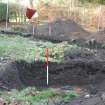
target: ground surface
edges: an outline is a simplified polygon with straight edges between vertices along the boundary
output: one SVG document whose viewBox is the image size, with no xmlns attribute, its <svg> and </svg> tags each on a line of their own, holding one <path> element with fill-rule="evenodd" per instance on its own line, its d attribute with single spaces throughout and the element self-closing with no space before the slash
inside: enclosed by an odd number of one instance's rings
<svg viewBox="0 0 105 105">
<path fill-rule="evenodd" d="M 97 48 L 90 49 L 86 47 L 76 45 L 76 43 L 74 44 L 70 44 L 69 42 L 55 43 L 50 42 L 41 40 L 32 40 L 32 38 L 27 38 L 19 37 L 21 36 L 2 34 L 4 35 L 0 35 L 0 89 L 3 90 L 19 89 L 20 91 L 24 93 L 24 87 L 26 88 L 30 86 L 35 86 L 41 89 L 47 89 L 52 87 L 54 91 L 54 89 L 58 89 L 57 92 L 58 94 L 58 92 L 60 88 L 60 92 L 64 92 L 65 94 L 65 91 L 69 92 L 74 90 L 76 94 L 80 93 L 78 94 L 80 95 L 72 100 L 71 99 L 71 94 L 67 93 L 66 98 L 69 100 L 65 100 L 68 102 L 64 102 L 64 96 L 62 100 L 61 98 L 57 93 L 58 101 L 57 99 L 56 103 L 50 101 L 48 105 L 105 105 L 105 54 L 105 50 L 103 49 L 95 49 Z M 53 36 L 50 36 L 51 39 L 54 38 L 57 40 L 62 40 L 62 41 L 74 39 L 80 38 L 79 39 L 83 38 L 87 40 L 94 38 L 99 42 L 103 43 L 103 47 L 104 45 L 104 32 L 102 32 L 91 34 L 82 29 L 80 26 L 75 23 L 71 21 L 56 21 L 56 22 L 52 24 L 53 30 L 52 29 Z M 46 75 L 45 58 L 44 51 L 46 47 L 49 48 L 49 87 L 46 86 Z M 44 37 L 48 37 L 48 23 L 47 25 L 38 27 L 40 29 L 39 32 L 40 37 L 43 36 L 42 39 L 44 39 Z M 44 94 L 45 95 L 37 96 L 42 98 L 46 96 L 46 99 L 53 97 L 55 101 L 55 92 L 54 94 L 50 91 L 46 91 L 48 92 Z M 37 100 L 35 96 L 35 94 L 31 93 L 31 97 L 26 98 L 33 103 L 32 100 Z M 10 91 L 11 95 L 10 95 L 14 100 L 14 95 L 16 96 L 16 92 L 15 90 L 15 94 Z M 22 94 L 20 96 L 20 93 L 18 97 L 26 96 Z M 25 98 L 24 97 L 21 101 L 25 102 Z M 33 105 L 37 105 L 38 104 L 40 105 L 40 103 L 34 103 Z M 21 103 L 21 105 L 26 105 L 26 104 L 27 103 Z M 4 93 L 0 95 L 5 99 L 3 96 Z M 16 101 L 19 98 L 15 97 Z M 73 97 L 77 96 L 77 95 L 73 95 Z M 8 100 L 8 96 L 6 100 L 7 102 Z M 45 99 L 43 105 L 45 105 Z M 27 105 L 32 105 L 28 103 Z M 60 96 L 62 96 L 61 93 Z M 10 97 L 9 100 L 11 100 Z"/>
<path fill-rule="evenodd" d="M 76 50 L 73 52 L 69 51 L 65 52 L 64 58 L 65 57 L 64 61 L 60 63 L 55 63 L 49 62 L 49 86 L 51 87 L 58 88 L 62 88 L 65 90 L 73 90 L 73 87 L 79 86 L 81 90 L 83 88 L 83 91 L 82 96 L 78 97 L 72 101 L 68 102 L 70 101 L 65 102 L 61 100 L 57 101 L 59 105 L 59 101 L 61 102 L 61 105 L 73 105 L 77 104 L 82 105 L 86 104 L 89 105 L 94 105 L 97 103 L 99 103 L 99 105 L 105 105 L 100 103 L 104 102 L 104 94 L 105 88 L 104 90 L 105 84 L 105 68 L 104 63 L 105 65 L 105 59 L 104 55 L 105 51 L 103 50 L 91 50 L 83 48 Z M 23 60 L 19 60 L 18 58 L 18 61 L 8 58 L 3 58 L 2 56 L 1 63 L 0 71 L 1 69 L 0 77 L 1 81 L 0 79 L 1 82 L 2 80 L 1 89 L 5 90 L 4 89 L 8 90 L 9 89 L 18 88 L 22 89 L 22 87 L 35 86 L 41 87 L 42 88 L 46 88 L 46 69 L 44 65 L 44 62 L 39 61 L 31 63 Z M 85 98 L 85 94 L 87 94 L 92 95 L 88 98 Z M 84 90 L 84 89 L 86 89 L 86 93 Z M 51 105 L 55 105 L 54 103 Z M 50 105 L 52 103 L 48 104 Z M 93 101 L 96 100 L 98 101 Z"/>
</svg>

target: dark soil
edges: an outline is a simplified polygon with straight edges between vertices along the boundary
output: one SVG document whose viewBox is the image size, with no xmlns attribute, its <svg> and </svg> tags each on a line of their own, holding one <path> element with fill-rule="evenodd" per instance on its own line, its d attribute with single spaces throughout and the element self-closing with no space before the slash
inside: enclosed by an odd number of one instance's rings
<svg viewBox="0 0 105 105">
<path fill-rule="evenodd" d="M 67 52 L 69 53 L 65 53 L 65 62 L 61 64 L 62 63 L 53 63 L 49 62 L 49 87 L 55 86 L 53 87 L 72 86 L 79 86 L 85 89 L 86 89 L 86 92 L 90 95 L 87 99 L 85 96 L 85 93 L 78 97 L 69 102 L 64 102 L 59 105 L 105 105 L 105 58 L 104 54 L 105 52 L 104 50 L 100 51 L 84 49 L 80 50 L 82 51 L 77 52 L 74 54 Z M 22 89 L 23 86 L 36 86 L 38 87 L 45 88 L 47 87 L 46 82 L 46 68 L 44 64 L 44 62 L 35 62 L 29 63 L 25 61 L 14 61 L 3 59 L 0 61 L 1 62 L 0 69 L 0 88 L 3 89 L 7 89 L 7 90 L 15 88 L 20 89 Z"/>
<path fill-rule="evenodd" d="M 77 52 L 77 54 L 73 54 L 69 53 L 69 56 L 66 52 L 65 57 L 65 62 L 63 63 L 53 63 L 49 62 L 49 86 L 56 86 L 73 85 L 81 85 L 79 86 L 90 84 L 97 84 L 102 82 L 105 78 L 105 59 L 104 55 L 105 51 L 103 51 L 103 53 L 99 51 L 95 51 L 95 53 L 91 51 L 89 51 L 85 49 L 84 52 L 82 49 L 81 52 Z M 11 62 L 3 63 L 2 64 L 0 68 L 0 81 L 2 81 L 5 83 L 7 83 L 9 88 L 17 88 L 23 85 L 27 86 L 31 86 L 46 87 L 46 68 L 44 64 L 44 62 L 35 62 L 29 63 L 25 61 L 9 61 Z"/>
<path fill-rule="evenodd" d="M 100 44 L 101 42 L 101 44 L 105 42 L 105 32 L 103 31 L 92 33 L 90 33 L 83 29 L 81 25 L 78 24 L 71 20 L 64 20 L 60 19 L 58 20 L 57 20 L 51 23 L 51 35 L 49 35 L 49 23 L 47 22 L 42 22 L 42 23 L 37 25 L 36 27 L 35 25 L 35 31 L 34 29 L 35 33 L 34 38 L 40 39 L 47 40 L 54 42 L 60 42 L 65 41 L 77 43 L 82 43 L 83 46 L 85 41 L 86 42 L 90 40 L 96 40 L 96 42 Z M 22 24 L 8 23 L 10 29 L 8 31 L 6 30 L 1 30 L 0 33 L 4 34 L 13 35 L 19 35 L 25 37 L 29 37 L 33 36 L 33 26 L 30 24 Z M 5 25 L 4 21 L 3 23 L 0 23 L 0 26 L 4 28 L 3 26 L 5 26 Z"/>
<path fill-rule="evenodd" d="M 34 37 L 36 38 L 43 39 L 55 42 L 67 41 L 71 41 L 73 39 L 85 39 L 88 35 L 89 37 L 90 33 L 86 31 L 78 24 L 71 20 L 57 20 L 51 23 L 51 25 L 52 29 L 51 27 L 51 35 L 49 35 L 49 26 L 48 22 L 44 22 L 39 25 L 37 25 L 37 28 L 35 25 L 35 33 Z M 17 32 L 16 33 L 8 31 L 6 33 L 4 29 L 4 33 L 3 31 L 0 33 L 14 34 L 18 35 L 20 34 L 22 36 L 27 36 L 25 37 L 32 35 L 33 31 L 33 26 L 30 24 L 16 25 L 9 23 L 9 27 L 13 27 L 11 26 L 14 25 L 12 30 L 13 32 L 13 30 Z M 0 25 L 3 26 L 2 24 L 5 24 L 3 23 Z"/>
<path fill-rule="evenodd" d="M 87 36 L 89 36 L 89 33 L 83 29 L 80 25 L 74 22 L 75 21 L 68 20 L 64 21 L 66 20 L 57 20 L 51 23 L 51 25 L 52 29 L 51 27 L 51 35 L 49 35 L 49 27 L 48 29 L 49 25 L 47 22 L 42 24 L 43 25 L 39 25 L 37 29 L 38 29 L 38 35 L 41 36 L 46 37 L 46 36 L 54 40 L 67 41 L 69 41 L 73 39 L 83 39 Z"/>
<path fill-rule="evenodd" d="M 58 19 L 60 20 L 55 20 L 55 21 L 51 23 L 51 35 L 49 35 L 49 23 L 47 21 L 37 25 L 36 27 L 35 25 L 35 33 L 34 37 L 39 39 L 48 40 L 54 42 L 68 41 L 71 42 L 75 40 L 78 42 L 83 41 L 83 42 L 94 39 L 99 43 L 104 43 L 105 41 L 105 32 L 103 31 L 92 33 L 90 33 L 83 29 L 81 25 L 78 24 L 71 20 L 66 20 Z M 9 29 L 9 31 L 5 31 L 5 30 L 0 31 L 0 33 L 8 34 L 15 35 L 13 34 L 19 35 L 24 37 L 28 37 L 33 36 L 33 26 L 30 24 L 24 24 L 12 23 L 8 23 Z M 1 22 L 0 25 L 1 28 L 5 28 L 5 22 Z"/>
<path fill-rule="evenodd" d="M 86 41 L 87 40 L 95 39 L 98 43 L 104 43 L 105 41 L 105 31 L 99 31 L 101 32 L 92 33 L 90 36 L 86 37 Z"/>
<path fill-rule="evenodd" d="M 62 104 L 65 105 L 105 105 L 105 101 L 102 97 L 102 94 L 98 95 L 100 94 L 96 95 L 94 95 L 88 98 L 82 97 L 84 96 L 76 98 L 70 102 L 66 103 L 68 104 Z"/>
</svg>

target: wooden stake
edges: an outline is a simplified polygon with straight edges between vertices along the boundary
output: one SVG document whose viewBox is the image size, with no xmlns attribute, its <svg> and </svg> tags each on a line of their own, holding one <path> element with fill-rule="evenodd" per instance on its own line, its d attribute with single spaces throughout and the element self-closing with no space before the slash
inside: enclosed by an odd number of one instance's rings
<svg viewBox="0 0 105 105">
<path fill-rule="evenodd" d="M 51 27 L 51 23 L 49 23 L 49 36 L 51 36 L 51 29 L 52 31 Z"/>
<path fill-rule="evenodd" d="M 35 32 L 35 28 L 33 23 L 33 38 L 34 36 Z"/>
<path fill-rule="evenodd" d="M 52 19 L 49 15 L 48 19 L 49 31 L 49 36 L 51 36 L 52 32 L 52 25 L 51 27 L 52 21 Z"/>
</svg>

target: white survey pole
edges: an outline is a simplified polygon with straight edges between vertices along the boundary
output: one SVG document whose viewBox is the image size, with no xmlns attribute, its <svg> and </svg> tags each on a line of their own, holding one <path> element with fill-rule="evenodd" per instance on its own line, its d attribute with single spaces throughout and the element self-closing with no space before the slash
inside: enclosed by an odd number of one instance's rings
<svg viewBox="0 0 105 105">
<path fill-rule="evenodd" d="M 50 15 L 48 18 L 48 29 L 49 33 L 48 31 L 50 37 L 52 33 L 52 17 Z"/>
<path fill-rule="evenodd" d="M 47 66 L 47 86 L 49 83 L 49 75 L 48 68 L 48 64 Z"/>
<path fill-rule="evenodd" d="M 32 17 L 33 25 L 33 37 L 36 33 L 37 29 L 37 23 L 38 13 L 36 11 Z M 35 23 L 35 21 L 36 21 L 36 22 Z"/>
<path fill-rule="evenodd" d="M 7 0 L 7 6 L 6 17 L 6 30 L 8 27 L 8 18 L 9 6 L 9 0 Z"/>
</svg>

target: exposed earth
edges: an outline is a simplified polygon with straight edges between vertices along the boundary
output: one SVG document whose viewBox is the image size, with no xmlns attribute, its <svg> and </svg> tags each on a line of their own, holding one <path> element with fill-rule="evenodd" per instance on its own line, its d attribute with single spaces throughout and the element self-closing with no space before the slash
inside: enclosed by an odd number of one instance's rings
<svg viewBox="0 0 105 105">
<path fill-rule="evenodd" d="M 78 24 L 71 20 L 64 20 L 58 19 L 60 20 L 57 20 L 53 22 L 50 24 L 51 28 L 51 35 L 49 35 L 49 24 L 46 20 L 46 22 L 42 22 L 41 24 L 37 25 L 37 28 L 35 25 L 35 31 L 34 29 L 35 35 L 36 38 L 45 39 L 51 41 L 59 41 L 57 42 L 64 41 L 71 41 L 73 39 L 80 39 L 84 40 L 91 35 L 90 33 L 86 31 Z M 13 23 L 8 23 L 9 25 L 9 31 L 7 31 L 8 34 L 14 34 L 14 33 L 11 32 L 15 32 L 16 35 L 17 32 L 17 34 L 22 35 L 24 36 L 25 35 L 20 33 L 27 33 L 26 36 L 33 33 L 33 27 L 32 25 L 28 23 L 17 25 Z M 5 25 L 4 23 L 1 23 L 1 28 L 3 28 L 4 29 Z M 5 33 L 6 31 L 3 30 L 2 33 L 4 32 Z"/>
<path fill-rule="evenodd" d="M 72 53 L 68 51 L 64 53 L 64 62 L 60 63 L 55 63 L 49 62 L 49 87 L 60 88 L 63 86 L 69 86 L 65 88 L 68 90 L 75 86 L 79 86 L 83 89 L 83 93 L 80 96 L 69 102 L 65 103 L 55 104 L 58 105 L 105 105 L 105 50 L 103 49 L 95 49 L 97 48 L 91 49 L 82 47 L 81 49 L 77 51 Z M 47 88 L 46 83 L 46 68 L 44 62 L 39 61 L 37 62 L 33 62 L 29 63 L 23 60 L 19 61 L 13 60 L 10 58 L 0 58 L 0 85 L 1 89 L 4 89 L 9 90 L 15 88 L 21 89 L 24 86 L 36 86 L 42 88 Z M 64 40 L 69 41 L 73 39 L 85 40 L 85 41 L 89 40 L 94 39 L 99 43 L 104 43 L 105 39 L 104 38 L 104 32 L 94 33 L 90 33 L 82 29 L 79 25 L 72 21 L 63 21 L 59 20 L 53 23 L 52 24 L 52 36 L 49 36 L 48 31 L 48 22 L 46 25 L 38 26 L 38 37 L 42 37 L 42 39 L 46 38 L 50 38 L 51 40 L 66 41 Z"/>
<path fill-rule="evenodd" d="M 83 96 L 78 97 L 69 103 L 64 104 L 64 103 L 60 105 L 104 105 L 105 97 L 104 98 L 105 92 L 104 94 L 105 88 L 105 59 L 104 55 L 105 51 L 100 51 L 83 49 L 79 52 L 76 52 L 76 54 L 69 54 L 71 53 L 65 55 L 65 62 L 61 64 L 53 63 L 50 62 L 49 65 L 49 87 L 59 88 L 65 86 L 69 86 L 65 88 L 68 90 L 75 86 L 79 86 L 80 87 L 84 90 L 86 89 L 82 95 Z M 0 76 L 1 85 L 1 89 L 3 89 L 3 86 L 7 88 L 5 89 L 20 88 L 25 85 L 26 86 L 37 86 L 42 88 L 46 88 L 46 69 L 43 62 L 38 62 L 28 63 L 24 61 L 14 61 L 8 60 L 2 59 L 1 63 L 2 63 L 0 70 L 1 71 Z M 90 96 L 87 98 L 84 96 L 88 93 Z"/>
</svg>

